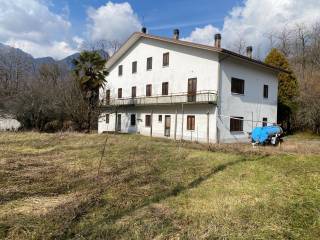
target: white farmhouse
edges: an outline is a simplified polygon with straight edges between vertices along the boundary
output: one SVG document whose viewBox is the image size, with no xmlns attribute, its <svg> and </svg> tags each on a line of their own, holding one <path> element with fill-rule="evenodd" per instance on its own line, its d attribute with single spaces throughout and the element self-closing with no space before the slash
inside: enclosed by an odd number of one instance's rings
<svg viewBox="0 0 320 240">
<path fill-rule="evenodd" d="M 124 133 L 138 133 L 149 136 L 163 137 L 212 143 L 221 142 L 227 142 L 248 141 L 248 135 L 254 127 L 264 124 L 277 123 L 277 101 L 278 85 L 277 74 L 281 70 L 256 60 L 252 59 L 252 47 L 247 47 L 247 57 L 221 48 L 221 34 L 216 34 L 215 39 L 215 46 L 208 46 L 179 40 L 179 31 L 175 29 L 173 39 L 146 34 L 146 28 L 140 33 L 134 33 L 106 64 L 109 73 L 106 86 L 100 89 L 100 98 L 104 104 L 103 110 L 99 119 L 98 128 L 99 133 L 116 131 Z"/>
</svg>

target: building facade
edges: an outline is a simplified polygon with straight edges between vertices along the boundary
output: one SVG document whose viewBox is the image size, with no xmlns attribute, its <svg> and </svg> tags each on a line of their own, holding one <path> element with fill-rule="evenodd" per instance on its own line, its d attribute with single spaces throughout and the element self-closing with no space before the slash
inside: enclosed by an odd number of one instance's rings
<svg viewBox="0 0 320 240">
<path fill-rule="evenodd" d="M 278 87 L 277 76 L 279 70 L 250 58 L 220 48 L 220 35 L 216 36 L 215 46 L 209 46 L 180 41 L 178 31 L 176 31 L 173 39 L 154 36 L 144 33 L 135 33 L 128 40 L 107 63 L 108 76 L 106 85 L 100 89 L 100 99 L 103 104 L 102 113 L 99 119 L 98 128 L 99 133 L 108 132 L 139 133 L 144 135 L 213 143 L 220 142 L 226 142 L 247 141 L 252 128 L 259 125 L 276 123 L 277 109 L 277 91 Z"/>
</svg>

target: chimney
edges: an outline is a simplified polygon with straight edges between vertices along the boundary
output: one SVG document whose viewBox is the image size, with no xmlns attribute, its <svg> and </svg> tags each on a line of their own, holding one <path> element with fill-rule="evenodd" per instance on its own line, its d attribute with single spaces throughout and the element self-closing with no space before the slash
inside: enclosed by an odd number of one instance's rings
<svg viewBox="0 0 320 240">
<path fill-rule="evenodd" d="M 174 36 L 172 37 L 176 40 L 179 40 L 179 36 L 180 34 L 179 29 L 174 29 L 174 35 L 173 33 Z"/>
<path fill-rule="evenodd" d="M 214 46 L 217 48 L 221 48 L 221 34 L 217 33 L 219 34 L 215 34 L 215 42 Z"/>
<path fill-rule="evenodd" d="M 142 27 L 141 32 L 145 34 L 147 34 L 147 28 L 146 27 Z"/>
<path fill-rule="evenodd" d="M 247 55 L 248 58 L 252 58 L 253 56 L 252 52 L 253 54 L 253 47 L 252 46 L 248 46 L 246 49 Z"/>
</svg>

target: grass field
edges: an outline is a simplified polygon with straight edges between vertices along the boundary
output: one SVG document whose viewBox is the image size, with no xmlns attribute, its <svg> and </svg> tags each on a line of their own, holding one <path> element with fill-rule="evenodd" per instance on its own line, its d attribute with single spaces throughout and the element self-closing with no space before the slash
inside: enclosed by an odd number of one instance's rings
<svg viewBox="0 0 320 240">
<path fill-rule="evenodd" d="M 15 133 L 0 133 L 0 238 L 15 239 L 320 239 L 320 143 L 304 136 L 303 141 L 299 143 L 299 137 L 293 138 L 279 148 L 253 148 L 243 145 L 212 145 L 209 152 L 206 146 L 198 144 L 180 143 L 134 135 L 108 135 L 105 154 L 100 162 L 106 135 Z"/>
</svg>

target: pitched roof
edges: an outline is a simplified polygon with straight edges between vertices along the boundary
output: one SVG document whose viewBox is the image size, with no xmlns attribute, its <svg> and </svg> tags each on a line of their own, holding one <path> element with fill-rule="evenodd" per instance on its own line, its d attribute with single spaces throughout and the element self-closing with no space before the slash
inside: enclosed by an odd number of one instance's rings
<svg viewBox="0 0 320 240">
<path fill-rule="evenodd" d="M 229 50 L 212 46 L 195 43 L 190 42 L 186 41 L 178 40 L 171 38 L 163 37 L 147 34 L 140 32 L 134 32 L 129 38 L 114 55 L 110 58 L 106 64 L 106 68 L 109 69 L 120 59 L 125 52 L 133 46 L 139 39 L 143 38 L 155 40 L 184 46 L 201 49 L 203 50 L 210 51 L 218 53 L 222 55 L 229 56 L 235 58 L 264 67 L 277 72 L 286 72 L 288 71 L 273 66 L 265 63 L 261 61 L 253 59 L 243 55 L 233 52 Z"/>
</svg>

